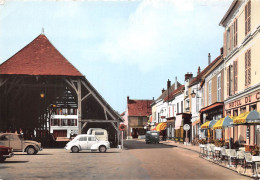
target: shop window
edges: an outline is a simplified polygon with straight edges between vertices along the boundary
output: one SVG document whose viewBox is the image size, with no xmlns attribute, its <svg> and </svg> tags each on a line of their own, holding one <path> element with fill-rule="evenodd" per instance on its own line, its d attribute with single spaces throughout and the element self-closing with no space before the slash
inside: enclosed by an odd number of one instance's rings
<svg viewBox="0 0 260 180">
<path fill-rule="evenodd" d="M 245 111 L 246 113 L 246 107 L 241 107 L 240 110 L 240 114 L 244 113 Z"/>
<path fill-rule="evenodd" d="M 59 119 L 52 119 L 52 126 L 59 126 Z"/>
<path fill-rule="evenodd" d="M 250 111 L 252 111 L 257 109 L 257 105 L 255 104 L 251 105 L 250 106 Z"/>
<path fill-rule="evenodd" d="M 238 116 L 238 110 L 236 109 L 234 110 L 233 111 L 233 116 Z"/>
<path fill-rule="evenodd" d="M 226 110 L 226 115 L 229 116 L 231 116 L 231 111 L 229 109 L 227 112 Z"/>
<path fill-rule="evenodd" d="M 68 120 L 67 119 L 63 119 L 62 122 L 62 126 L 68 126 Z"/>
</svg>

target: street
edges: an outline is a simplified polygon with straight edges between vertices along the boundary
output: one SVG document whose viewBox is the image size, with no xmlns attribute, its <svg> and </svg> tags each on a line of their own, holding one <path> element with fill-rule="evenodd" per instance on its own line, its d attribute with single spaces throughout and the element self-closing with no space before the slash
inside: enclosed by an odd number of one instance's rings
<svg viewBox="0 0 260 180">
<path fill-rule="evenodd" d="M 237 173 L 214 164 L 198 157 L 198 153 L 178 147 L 161 144 L 146 144 L 142 141 L 132 140 L 127 140 L 125 143 L 126 150 L 110 149 L 107 153 L 89 152 L 71 153 L 63 149 L 45 149 L 38 154 L 30 156 L 23 153 L 15 153 L 15 156 L 0 164 L 0 179 L 40 179 L 44 178 L 51 179 L 248 179 L 248 178 Z"/>
</svg>

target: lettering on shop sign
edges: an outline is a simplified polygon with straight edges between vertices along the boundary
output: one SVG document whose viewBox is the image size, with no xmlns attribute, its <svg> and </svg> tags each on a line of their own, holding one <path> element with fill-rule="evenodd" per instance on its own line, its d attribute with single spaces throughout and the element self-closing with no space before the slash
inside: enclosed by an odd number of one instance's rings
<svg viewBox="0 0 260 180">
<path fill-rule="evenodd" d="M 260 91 L 257 92 L 253 94 L 250 94 L 240 99 L 238 99 L 234 101 L 227 104 L 226 103 L 226 108 L 233 108 L 241 106 L 252 103 L 256 102 L 260 100 Z"/>
<path fill-rule="evenodd" d="M 256 99 L 259 100 L 260 100 L 260 92 L 257 92 L 256 95 Z"/>
<path fill-rule="evenodd" d="M 236 100 L 236 101 L 229 103 L 229 108 L 237 107 L 238 106 L 242 105 L 241 100 Z"/>
</svg>

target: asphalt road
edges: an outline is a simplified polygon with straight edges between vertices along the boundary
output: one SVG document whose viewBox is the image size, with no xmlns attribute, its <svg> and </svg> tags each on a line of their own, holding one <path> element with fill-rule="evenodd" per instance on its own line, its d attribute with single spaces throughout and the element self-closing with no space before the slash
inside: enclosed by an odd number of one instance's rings
<svg viewBox="0 0 260 180">
<path fill-rule="evenodd" d="M 126 150 L 111 149 L 106 153 L 98 153 L 89 152 L 71 153 L 63 149 L 45 149 L 38 154 L 30 156 L 22 153 L 16 153 L 14 157 L 6 160 L 6 162 L 0 164 L 0 179 L 85 179 L 233 179 L 247 179 L 247 178 L 227 169 L 214 164 L 198 157 L 198 153 L 177 147 L 160 144 L 145 144 L 144 142 L 132 140 L 125 141 Z"/>
</svg>

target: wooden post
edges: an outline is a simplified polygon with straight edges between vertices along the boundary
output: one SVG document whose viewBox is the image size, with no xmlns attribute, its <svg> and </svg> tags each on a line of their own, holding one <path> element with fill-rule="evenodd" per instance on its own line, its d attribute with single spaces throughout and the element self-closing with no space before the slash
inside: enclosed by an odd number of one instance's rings
<svg viewBox="0 0 260 180">
<path fill-rule="evenodd" d="M 78 90 L 77 88 L 78 92 L 77 90 L 78 102 L 78 134 L 81 134 L 82 132 L 82 127 L 81 120 L 82 116 L 81 109 L 82 111 L 81 104 L 82 100 L 81 95 L 81 81 L 80 78 L 77 82 Z"/>
</svg>

